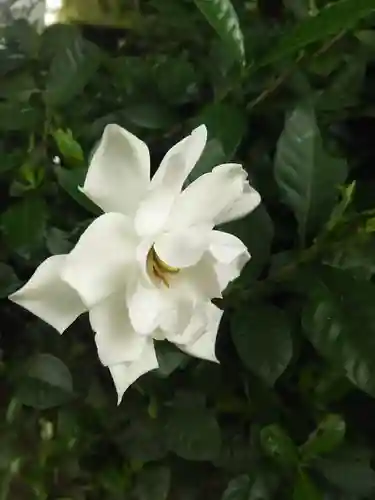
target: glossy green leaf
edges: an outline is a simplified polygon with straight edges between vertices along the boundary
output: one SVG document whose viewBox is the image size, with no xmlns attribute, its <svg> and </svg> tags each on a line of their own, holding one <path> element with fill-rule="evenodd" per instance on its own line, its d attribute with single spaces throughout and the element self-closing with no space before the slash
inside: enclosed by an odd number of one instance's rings
<svg viewBox="0 0 375 500">
<path fill-rule="evenodd" d="M 100 53 L 97 47 L 84 39 L 78 35 L 71 39 L 69 43 L 60 48 L 55 54 L 48 74 L 45 93 L 45 100 L 48 106 L 52 107 L 60 107 L 65 105 L 69 102 L 80 92 L 81 92 L 96 72 L 100 63 L 101 57 Z"/>
<path fill-rule="evenodd" d="M 221 38 L 235 58 L 244 63 L 245 54 L 243 34 L 240 27 L 238 17 L 230 0 L 194 0 L 197 6 Z"/>
<path fill-rule="evenodd" d="M 71 374 L 65 364 L 59 359 L 49 354 L 38 354 L 29 363 L 25 377 L 18 388 L 17 395 L 18 399 L 25 405 L 42 410 L 58 406 L 70 400 L 73 395 L 73 383 Z"/>
<path fill-rule="evenodd" d="M 139 500 L 167 500 L 169 493 L 171 478 L 171 473 L 169 467 L 159 466 L 151 466 L 142 470 L 137 476 L 135 490 L 136 498 Z"/>
<path fill-rule="evenodd" d="M 293 110 L 286 120 L 284 129 L 278 141 L 275 162 L 275 176 L 283 201 L 292 209 L 298 222 L 301 240 L 305 240 L 306 234 L 316 232 L 326 220 L 332 210 L 339 193 L 338 188 L 345 180 L 347 173 L 347 166 L 344 160 L 332 157 L 324 150 L 320 133 L 316 121 L 314 110 L 310 106 L 300 105 Z"/>
<path fill-rule="evenodd" d="M 323 494 L 319 491 L 315 485 L 310 477 L 303 471 L 299 471 L 294 487 L 293 494 L 293 500 L 324 500 Z"/>
<path fill-rule="evenodd" d="M 307 336 L 319 352 L 331 362 L 342 369 L 350 380 L 360 388 L 369 393 L 375 395 L 375 351 L 374 347 L 375 331 L 375 310 L 373 306 L 375 298 L 375 285 L 365 280 L 357 280 L 348 272 L 329 268 L 324 270 L 324 273 L 310 289 L 310 297 L 303 313 L 302 321 L 304 330 Z"/>
<path fill-rule="evenodd" d="M 82 149 L 80 145 L 74 138 L 71 130 L 66 130 L 58 129 L 54 131 L 53 130 L 52 135 L 60 152 L 64 158 L 69 161 L 82 162 L 84 159 L 84 154 Z"/>
<path fill-rule="evenodd" d="M 260 433 L 260 440 L 263 451 L 270 457 L 280 464 L 289 468 L 293 468 L 297 465 L 299 460 L 298 449 L 292 440 L 284 430 L 277 424 L 272 424 L 263 428 Z"/>
<path fill-rule="evenodd" d="M 101 210 L 78 189 L 83 186 L 85 178 L 87 171 L 86 167 L 75 168 L 74 170 L 68 170 L 60 167 L 56 167 L 56 173 L 57 179 L 61 187 L 77 202 L 89 211 L 97 215 L 101 213 Z"/>
<path fill-rule="evenodd" d="M 353 28 L 359 21 L 375 11 L 375 4 L 374 0 L 340 0 L 326 6 L 315 16 L 309 17 L 297 24 L 293 29 L 286 33 L 261 61 L 260 65 L 269 64 L 292 54 L 312 43 L 337 34 L 342 31 Z"/>
<path fill-rule="evenodd" d="M 284 371 L 288 365 L 292 357 L 293 347 L 291 335 L 291 326 L 287 317 L 282 310 L 273 306 L 261 305 L 250 307 L 237 309 L 231 319 L 231 332 L 233 340 L 239 356 L 246 367 L 248 368 L 261 378 L 269 385 L 273 385 L 277 379 Z"/>
<path fill-rule="evenodd" d="M 306 462 L 311 460 L 317 457 L 331 452 L 337 448 L 342 442 L 345 436 L 346 428 L 345 422 L 339 415 L 331 414 L 324 418 L 320 423 L 318 427 L 310 436 L 307 441 L 300 449 L 302 459 Z"/>
<path fill-rule="evenodd" d="M 22 251 L 30 249 L 41 242 L 44 234 L 48 214 L 46 205 L 43 199 L 35 197 L 29 197 L 10 206 L 7 211 L 2 214 L 1 219 L 1 225 L 5 239 L 10 248 L 16 251 Z"/>
</svg>

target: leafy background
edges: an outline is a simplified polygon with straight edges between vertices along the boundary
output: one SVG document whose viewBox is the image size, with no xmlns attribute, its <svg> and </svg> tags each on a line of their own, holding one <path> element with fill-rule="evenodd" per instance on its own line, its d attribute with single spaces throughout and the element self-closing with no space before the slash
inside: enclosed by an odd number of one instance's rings
<svg viewBox="0 0 375 500">
<path fill-rule="evenodd" d="M 126 498 L 144 500 L 375 500 L 375 281 L 375 175 L 374 171 L 375 103 L 375 0 L 336 0 L 328 5 L 324 0 L 153 0 L 123 1 L 117 5 L 127 26 L 115 29 L 89 24 L 56 24 L 39 33 L 23 19 L 3 27 L 0 54 L 0 199 L 1 210 L 0 283 L 1 303 L 0 456 L 0 500 L 114 500 Z M 193 175 L 197 176 L 222 161 L 241 161 L 264 201 L 252 215 L 225 228 L 244 239 L 253 257 L 238 281 L 230 285 L 220 305 L 226 310 L 216 345 L 220 366 L 189 358 L 169 345 L 158 344 L 159 369 L 143 377 L 127 392 L 119 408 L 107 370 L 100 365 L 87 319 L 83 317 L 60 338 L 51 328 L 7 300 L 7 295 L 19 287 L 48 255 L 67 252 L 97 212 L 76 188 L 84 177 L 92 150 L 106 125 L 112 121 L 126 127 L 149 143 L 155 168 L 166 149 L 202 121 L 209 129 L 209 144 Z M 100 2 L 103 9 L 113 8 L 115 2 Z"/>
</svg>

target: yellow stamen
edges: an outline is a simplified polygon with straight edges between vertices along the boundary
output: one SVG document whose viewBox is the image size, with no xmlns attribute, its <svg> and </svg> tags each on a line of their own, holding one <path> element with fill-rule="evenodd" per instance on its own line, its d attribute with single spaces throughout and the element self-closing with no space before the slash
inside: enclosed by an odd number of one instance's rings
<svg viewBox="0 0 375 500">
<path fill-rule="evenodd" d="M 161 281 L 167 287 L 169 287 L 168 275 L 178 273 L 181 269 L 170 266 L 160 259 L 156 253 L 153 247 L 152 247 L 149 252 L 147 256 L 147 271 L 151 278 L 156 278 L 156 280 Z"/>
</svg>

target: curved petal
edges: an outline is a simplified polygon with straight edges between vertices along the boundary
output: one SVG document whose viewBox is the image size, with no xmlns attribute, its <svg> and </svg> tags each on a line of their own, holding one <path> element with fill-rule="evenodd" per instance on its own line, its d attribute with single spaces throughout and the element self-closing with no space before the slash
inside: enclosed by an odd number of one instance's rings
<svg viewBox="0 0 375 500">
<path fill-rule="evenodd" d="M 206 221 L 216 225 L 216 218 L 235 202 L 242 193 L 247 174 L 239 164 L 224 164 L 214 168 L 212 172 L 203 175 L 197 179 L 185 189 L 177 199 L 173 207 L 173 212 L 168 223 L 168 227 L 185 227 Z"/>
<path fill-rule="evenodd" d="M 92 158 L 82 190 L 89 198 L 106 212 L 118 212 L 130 215 L 134 213 L 140 198 L 148 188 L 150 176 L 150 157 L 148 148 L 146 144 L 128 131 L 115 124 L 111 124 L 106 126 L 101 140 Z"/>
<path fill-rule="evenodd" d="M 80 238 L 75 247 L 67 257 L 65 266 L 62 272 L 62 279 L 78 292 L 85 304 L 90 308 L 113 293 L 125 287 L 127 276 L 127 264 L 134 262 L 136 249 L 131 224 L 125 216 L 117 213 L 108 213 L 97 218 L 86 230 Z"/>
<path fill-rule="evenodd" d="M 183 275 L 181 272 L 181 277 L 187 280 L 194 291 L 200 298 L 204 300 L 222 297 L 221 290 L 220 281 L 217 274 L 215 266 L 215 261 L 209 253 L 206 253 L 197 264 L 185 270 Z"/>
<path fill-rule="evenodd" d="M 203 152 L 207 139 L 207 129 L 205 125 L 202 125 L 193 130 L 191 134 L 172 147 L 166 154 L 151 181 L 151 188 L 154 189 L 164 188 L 172 192 L 176 195 L 180 192 L 187 177 L 194 167 Z"/>
<path fill-rule="evenodd" d="M 204 252 L 208 249 L 210 234 L 212 230 L 212 226 L 208 224 L 200 224 L 192 227 L 184 228 L 177 228 L 174 230 L 162 233 L 158 236 L 154 244 L 155 251 L 161 260 L 171 267 L 182 268 L 194 265 L 200 260 Z"/>
<path fill-rule="evenodd" d="M 116 364 L 108 367 L 114 382 L 118 396 L 118 403 L 119 405 L 125 392 L 131 384 L 133 384 L 139 377 L 148 372 L 159 367 L 152 339 L 148 339 L 144 346 L 140 356 L 137 360 L 131 362 Z"/>
<path fill-rule="evenodd" d="M 213 230 L 210 235 L 210 246 L 209 248 L 211 253 L 216 260 L 222 263 L 227 264 L 232 262 L 236 259 L 242 255 L 248 255 L 248 251 L 246 247 L 240 239 L 233 235 L 222 231 Z"/>
<path fill-rule="evenodd" d="M 259 193 L 246 181 L 243 189 L 243 193 L 239 197 L 233 204 L 227 207 L 216 217 L 215 221 L 215 225 L 217 225 L 241 218 L 245 216 L 251 212 L 259 205 L 261 201 L 261 197 Z"/>
<path fill-rule="evenodd" d="M 19 290 L 9 296 L 10 300 L 28 310 L 32 313 L 51 325 L 60 333 L 67 329 L 75 320 L 79 315 L 87 310 L 76 291 L 71 288 L 68 284 L 61 280 L 60 274 L 66 262 L 66 255 L 55 255 L 47 259 L 38 267 L 33 275 L 27 283 Z"/>
<path fill-rule="evenodd" d="M 155 286 L 144 283 L 139 280 L 136 283 L 134 287 L 129 287 L 127 294 L 127 302 L 129 315 L 131 323 L 136 332 L 142 335 L 149 335 L 158 327 L 168 304 L 161 289 L 155 287 Z"/>
<path fill-rule="evenodd" d="M 223 311 L 210 303 L 206 307 L 206 322 L 204 332 L 199 336 L 188 343 L 184 344 L 175 344 L 184 352 L 198 358 L 210 361 L 218 362 L 215 352 L 215 347 L 217 334 Z M 194 321 L 193 317 L 192 321 Z"/>
<path fill-rule="evenodd" d="M 145 345 L 147 338 L 136 333 L 131 325 L 127 309 L 124 295 L 116 294 L 99 303 L 89 311 L 89 317 L 92 328 L 96 333 L 95 339 L 99 357 L 103 365 L 107 366 L 120 363 L 134 361 L 139 358 Z"/>
</svg>

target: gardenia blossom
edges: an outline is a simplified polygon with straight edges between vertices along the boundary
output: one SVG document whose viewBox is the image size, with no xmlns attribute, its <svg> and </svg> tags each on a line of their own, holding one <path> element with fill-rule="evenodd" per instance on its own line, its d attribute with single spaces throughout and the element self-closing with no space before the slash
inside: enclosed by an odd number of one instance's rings
<svg viewBox="0 0 375 500">
<path fill-rule="evenodd" d="M 126 389 L 143 374 L 159 367 L 153 340 L 168 340 L 190 355 L 215 362 L 215 343 L 222 312 L 210 300 L 219 297 L 230 281 L 237 278 L 250 256 L 244 244 L 236 236 L 214 229 L 217 225 L 245 216 L 260 203 L 260 195 L 248 184 L 246 171 L 240 165 L 233 163 L 219 165 L 184 188 L 186 180 L 203 152 L 207 138 L 207 128 L 202 125 L 168 151 L 154 176 L 150 179 L 150 154 L 145 143 L 125 129 L 113 124 L 107 126 L 92 158 L 82 190 L 84 194 L 104 211 L 85 231 L 69 254 L 49 257 L 37 269 L 29 281 L 19 290 L 10 296 L 11 300 L 33 313 L 62 333 L 83 313 L 88 311 L 100 360 L 110 370 L 120 402 Z"/>
</svg>

